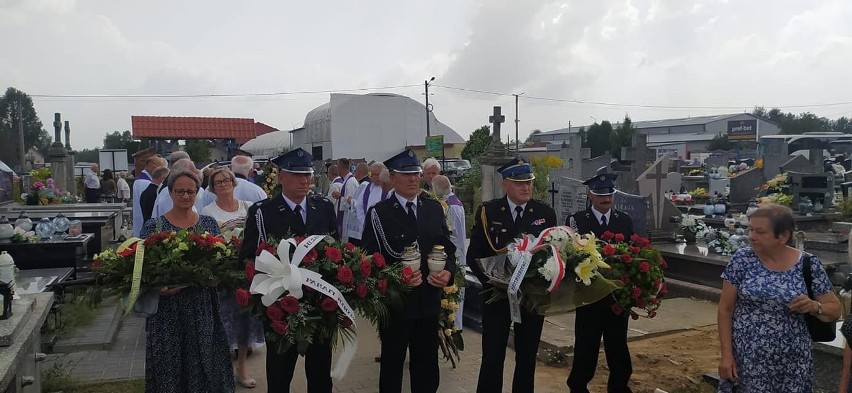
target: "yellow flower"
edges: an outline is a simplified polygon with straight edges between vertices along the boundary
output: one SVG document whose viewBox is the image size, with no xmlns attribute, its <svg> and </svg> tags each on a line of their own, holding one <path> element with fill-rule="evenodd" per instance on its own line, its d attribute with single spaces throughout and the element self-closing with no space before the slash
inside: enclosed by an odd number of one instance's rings
<svg viewBox="0 0 852 393">
<path fill-rule="evenodd" d="M 458 291 L 458 287 L 454 285 L 450 286 L 448 286 L 444 287 L 444 292 L 448 294 L 453 294 L 457 292 Z"/>
<path fill-rule="evenodd" d="M 177 249 L 181 251 L 188 251 L 189 249 L 188 245 L 185 243 L 181 242 L 180 244 L 179 242 Z"/>
<path fill-rule="evenodd" d="M 454 313 L 452 313 L 448 315 L 448 319 L 450 322 L 454 322 L 456 318 L 456 314 Z"/>
<path fill-rule="evenodd" d="M 448 304 L 449 304 L 447 299 L 442 299 L 441 302 L 441 307 L 444 308 L 448 308 Z"/>
<path fill-rule="evenodd" d="M 451 309 L 454 311 L 458 311 L 460 307 L 457 303 L 452 303 L 451 305 Z"/>
<path fill-rule="evenodd" d="M 595 271 L 595 266 L 588 258 L 575 267 L 575 272 L 580 280 L 587 286 L 591 284 L 591 279 L 594 275 Z"/>
<path fill-rule="evenodd" d="M 445 329 L 444 332 L 444 334 L 448 337 L 452 336 L 453 332 L 451 329 Z"/>
</svg>

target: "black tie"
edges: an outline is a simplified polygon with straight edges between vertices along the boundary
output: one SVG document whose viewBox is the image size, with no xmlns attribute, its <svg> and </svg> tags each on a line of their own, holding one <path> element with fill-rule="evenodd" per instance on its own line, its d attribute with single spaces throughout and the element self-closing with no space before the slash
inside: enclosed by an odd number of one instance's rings
<svg viewBox="0 0 852 393">
<path fill-rule="evenodd" d="M 516 206 L 514 210 L 515 210 L 516 213 L 514 218 L 514 222 L 517 223 L 520 219 L 522 215 L 523 207 L 519 206 Z"/>
<path fill-rule="evenodd" d="M 300 205 L 296 205 L 294 209 L 294 213 L 296 217 L 295 220 L 296 225 L 293 227 L 298 228 L 297 232 L 300 232 L 297 234 L 303 234 L 305 231 L 305 224 L 301 214 L 302 210 L 302 208 Z"/>
<path fill-rule="evenodd" d="M 416 223 L 417 220 L 416 217 L 414 209 L 414 203 L 410 201 L 406 203 L 407 212 L 408 216 L 411 221 Z"/>
<path fill-rule="evenodd" d="M 602 215 L 601 218 L 601 227 L 607 227 L 607 221 L 606 216 Z"/>
</svg>

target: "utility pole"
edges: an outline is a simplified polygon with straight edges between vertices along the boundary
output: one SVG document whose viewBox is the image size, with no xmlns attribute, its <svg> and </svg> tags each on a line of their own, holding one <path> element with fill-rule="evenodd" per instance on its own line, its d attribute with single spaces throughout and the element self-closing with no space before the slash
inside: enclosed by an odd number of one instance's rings
<svg viewBox="0 0 852 393">
<path fill-rule="evenodd" d="M 519 96 L 524 94 L 525 93 L 521 93 L 512 95 L 515 97 L 515 117 L 516 139 L 516 154 L 520 153 L 519 152 L 519 121 L 518 117 L 519 101 Z"/>
<path fill-rule="evenodd" d="M 425 93 L 426 98 L 425 99 L 426 105 L 425 103 L 426 119 L 426 127 L 427 137 L 431 136 L 430 135 L 430 115 L 431 109 L 430 111 L 429 96 L 429 86 L 431 81 L 434 81 L 435 77 L 433 76 L 431 79 L 424 81 Z"/>
<path fill-rule="evenodd" d="M 23 125 L 22 108 L 22 103 L 20 97 L 17 101 L 17 107 L 19 127 L 19 155 L 20 157 L 19 166 L 21 169 L 25 169 L 25 154 Z"/>
</svg>

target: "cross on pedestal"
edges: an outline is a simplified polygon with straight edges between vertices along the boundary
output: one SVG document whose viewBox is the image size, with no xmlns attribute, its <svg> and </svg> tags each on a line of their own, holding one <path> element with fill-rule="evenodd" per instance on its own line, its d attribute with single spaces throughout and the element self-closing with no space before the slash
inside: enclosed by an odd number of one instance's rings
<svg viewBox="0 0 852 393">
<path fill-rule="evenodd" d="M 655 224 L 659 227 L 661 223 L 660 222 L 662 216 L 663 198 L 659 197 L 662 195 L 662 180 L 667 178 L 668 174 L 663 172 L 663 167 L 667 160 L 663 159 L 655 163 L 656 172 L 647 174 L 646 178 L 650 180 L 655 180 L 656 186 L 656 192 L 654 195 L 654 204 L 656 205 L 655 214 Z"/>
<path fill-rule="evenodd" d="M 547 192 L 551 194 L 551 207 L 555 209 L 555 197 L 557 193 L 559 193 L 558 189 L 556 189 L 555 184 L 555 182 L 551 182 L 551 188 Z"/>
<path fill-rule="evenodd" d="M 501 106 L 493 106 L 493 115 L 489 116 L 489 120 L 492 124 L 493 134 L 492 133 L 493 140 L 498 141 L 496 142 L 501 142 L 500 136 L 500 132 L 501 124 L 505 121 L 505 117 L 501 113 Z"/>
</svg>

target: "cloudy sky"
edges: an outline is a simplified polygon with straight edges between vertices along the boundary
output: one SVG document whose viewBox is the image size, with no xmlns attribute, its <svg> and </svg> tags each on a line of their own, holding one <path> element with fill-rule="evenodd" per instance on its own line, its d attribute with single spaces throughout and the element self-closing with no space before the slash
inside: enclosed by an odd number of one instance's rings
<svg viewBox="0 0 852 393">
<path fill-rule="evenodd" d="M 131 115 L 248 117 L 283 130 L 300 126 L 309 110 L 328 101 L 328 91 L 365 93 L 382 91 L 406 95 L 422 102 L 424 79 L 436 76 L 430 95 L 436 117 L 465 137 L 487 121 L 493 105 L 503 106 L 509 129 L 514 131 L 514 93 L 520 93 L 520 139 L 534 129 L 549 130 L 631 115 L 635 121 L 748 111 L 757 104 L 795 112 L 809 111 L 831 118 L 852 115 L 852 2 L 847 0 L 661 1 L 599 0 L 554 2 L 527 0 L 224 1 L 214 0 L 0 0 L 0 35 L 3 43 L 0 58 L 0 82 L 32 94 L 39 116 L 48 128 L 56 111 L 72 122 L 72 146 L 79 148 L 100 146 L 104 133 L 131 129 Z M 203 95 L 234 94 L 241 96 L 218 98 L 60 97 L 70 95 Z"/>
</svg>

